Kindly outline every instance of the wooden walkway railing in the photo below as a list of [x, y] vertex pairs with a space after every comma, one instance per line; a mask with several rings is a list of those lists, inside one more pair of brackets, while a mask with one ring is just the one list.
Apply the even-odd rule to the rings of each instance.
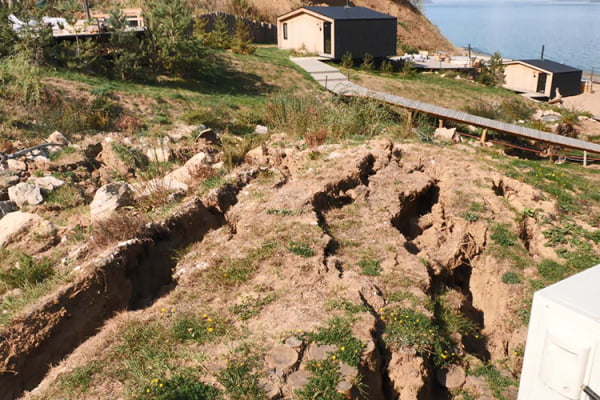
[[502, 122], [442, 107], [381, 92], [374, 91], [347, 81], [336, 83], [327, 89], [339, 95], [348, 96], [355, 96], [375, 99], [390, 104], [402, 107], [411, 111], [422, 112], [436, 117], [440, 119], [464, 123], [483, 128], [485, 136], [488, 129], [498, 132], [505, 133], [530, 139], [588, 152], [600, 154], [600, 145], [582, 140], [576, 139], [541, 131], [517, 125]]

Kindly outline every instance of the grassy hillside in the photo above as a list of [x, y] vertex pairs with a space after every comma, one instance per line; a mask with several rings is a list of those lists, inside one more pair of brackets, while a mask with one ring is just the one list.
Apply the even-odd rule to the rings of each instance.
[[[371, 102], [334, 98], [288, 61], [289, 53], [262, 46], [251, 56], [211, 50], [211, 63], [191, 78], [162, 75], [151, 82], [128, 82], [60, 69], [39, 69], [40, 92], [47, 102], [24, 102], [14, 81], [0, 99], [3, 151], [10, 152], [42, 142], [56, 128], [66, 135], [70, 143], [44, 160], [25, 160], [2, 171], [2, 196], [17, 182], [50, 175], [66, 182], [59, 190], [44, 192], [45, 203], [20, 209], [38, 215], [55, 228], [41, 233], [34, 229], [14, 238], [1, 252], [0, 385], [9, 393], [20, 379], [32, 379], [18, 388], [39, 389], [23, 395], [25, 399], [212, 399], [313, 398], [425, 399], [514, 398], [523, 354], [529, 308], [533, 291], [598, 263], [600, 203], [598, 168], [509, 157], [499, 147], [480, 147], [477, 141], [454, 144], [435, 141], [431, 134], [437, 122], [422, 117], [418, 132], [408, 127], [405, 111]], [[508, 92], [483, 86], [462, 77], [352, 72], [352, 78], [368, 86], [451, 107], [465, 108], [474, 97], [496, 106], [518, 101], [516, 108], [536, 108]], [[134, 199], [106, 220], [91, 220], [90, 204], [100, 186], [121, 181], [131, 183]], [[164, 176], [185, 176], [187, 188], [165, 187]], [[451, 372], [459, 376], [455, 385], [437, 378]], [[169, 157], [160, 161], [156, 153], [165, 146]], [[268, 134], [254, 132], [258, 124], [268, 127]], [[33, 364], [17, 361], [31, 356], [37, 357]]]

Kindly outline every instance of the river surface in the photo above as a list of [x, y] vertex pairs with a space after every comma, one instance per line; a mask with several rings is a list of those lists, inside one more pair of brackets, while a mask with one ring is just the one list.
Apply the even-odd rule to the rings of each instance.
[[594, 67], [600, 74], [600, 3], [535, 3], [441, 2], [425, 4], [424, 13], [441, 31], [445, 36], [457, 46], [466, 47], [470, 44], [474, 50], [488, 54], [498, 51], [504, 58], [523, 59], [531, 59], [540, 58], [542, 45], [545, 45], [544, 58], [563, 63], [589, 71]]

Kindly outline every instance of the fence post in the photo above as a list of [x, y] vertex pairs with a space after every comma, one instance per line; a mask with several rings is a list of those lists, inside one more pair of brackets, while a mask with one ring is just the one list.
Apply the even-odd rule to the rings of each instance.
[[583, 166], [586, 167], [587, 167], [587, 151], [583, 151]]
[[444, 126], [444, 121], [443, 119], [439, 119], [438, 122], [438, 126], [439, 128], [443, 128]]
[[480, 141], [482, 145], [483, 144], [486, 142], [487, 138], [488, 128], [484, 128], [482, 132], [482, 133]]

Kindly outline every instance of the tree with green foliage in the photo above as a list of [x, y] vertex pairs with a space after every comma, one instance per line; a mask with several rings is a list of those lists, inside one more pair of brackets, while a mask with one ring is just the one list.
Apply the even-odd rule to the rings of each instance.
[[231, 48], [232, 44], [232, 38], [229, 31], [229, 27], [224, 15], [220, 15], [215, 18], [214, 26], [211, 32], [206, 35], [206, 45], [211, 48], [218, 49], [223, 49], [223, 50]]
[[504, 70], [504, 66], [502, 57], [499, 52], [495, 52], [486, 64], [486, 65], [481, 68], [481, 71], [477, 77], [477, 81], [487, 86], [502, 86], [505, 81]]
[[169, 73], [179, 75], [186, 75], [195, 72], [200, 65], [203, 49], [199, 40], [193, 35], [192, 14], [185, 0], [150, 0], [146, 2], [147, 11], [144, 15], [148, 29], [146, 33], [145, 49], [151, 69], [155, 74]]
[[142, 70], [142, 63], [145, 58], [142, 51], [141, 42], [138, 38], [136, 32], [127, 30], [127, 21], [119, 8], [114, 8], [111, 12], [109, 23], [113, 30], [110, 39], [110, 44], [113, 54], [113, 73], [118, 76], [123, 80], [133, 77], [139, 76]]
[[236, 22], [235, 30], [234, 35], [232, 40], [232, 44], [231, 48], [234, 53], [243, 54], [253, 54], [256, 50], [256, 46], [254, 46], [250, 34], [248, 26], [242, 18], [238, 18]]

